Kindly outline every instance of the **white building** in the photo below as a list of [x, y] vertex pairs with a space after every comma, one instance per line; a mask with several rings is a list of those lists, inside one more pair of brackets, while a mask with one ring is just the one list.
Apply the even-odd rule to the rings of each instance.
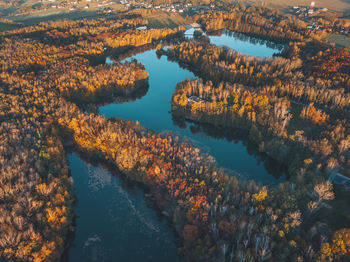
[[308, 14], [313, 14], [314, 12], [315, 4], [314, 0], [312, 3], [311, 1], [311, 4], [309, 8]]

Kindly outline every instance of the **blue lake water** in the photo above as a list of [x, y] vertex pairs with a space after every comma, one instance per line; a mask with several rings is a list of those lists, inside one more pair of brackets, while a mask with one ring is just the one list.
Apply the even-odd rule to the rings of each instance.
[[[123, 262], [174, 262], [179, 260], [176, 250], [173, 232], [164, 219], [160, 218], [144, 197], [144, 193], [135, 186], [125, 185], [121, 179], [101, 167], [95, 167], [85, 162], [75, 154], [68, 156], [72, 176], [74, 180], [74, 188], [78, 201], [75, 207], [77, 222], [74, 242], [69, 251], [69, 261], [104, 262], [118, 261]], [[195, 78], [194, 74], [187, 70], [180, 67], [177, 63], [168, 61], [166, 57], [157, 58], [155, 50], [149, 50], [131, 57], [136, 59], [144, 65], [149, 74], [149, 91], [141, 98], [131, 102], [110, 104], [99, 107], [99, 113], [108, 117], [119, 117], [127, 120], [138, 121], [148, 128], [158, 132], [164, 132], [171, 131], [182, 138], [186, 137], [196, 146], [215, 157], [219, 165], [227, 169], [229, 173], [237, 176], [242, 179], [252, 179], [265, 185], [275, 185], [284, 180], [284, 175], [278, 174], [278, 178], [273, 176], [267, 167], [272, 165], [266, 161], [262, 161], [261, 157], [251, 152], [241, 140], [229, 141], [225, 138], [216, 138], [203, 131], [194, 132], [195, 125], [190, 123], [179, 125], [173, 121], [171, 113], [171, 100], [176, 84], [188, 78]], [[260, 43], [254, 43], [223, 34], [221, 37], [210, 36], [211, 41], [219, 45], [224, 44], [244, 54], [265, 57], [279, 51]], [[112, 63], [111, 59], [107, 58], [106, 63]]]
[[164, 132], [171, 131], [180, 136], [189, 138], [195, 146], [199, 147], [204, 151], [212, 155], [222, 167], [229, 169], [230, 173], [246, 179], [253, 179], [258, 182], [268, 185], [274, 185], [284, 180], [284, 177], [277, 179], [270, 174], [265, 167], [263, 162], [259, 161], [260, 157], [249, 153], [241, 141], [233, 142], [223, 138], [214, 138], [202, 132], [193, 134], [190, 127], [194, 125], [187, 122], [187, 128], [181, 128], [173, 122], [171, 111], [171, 98], [177, 83], [188, 78], [195, 78], [194, 74], [187, 70], [182, 68], [175, 62], [168, 61], [166, 56], [157, 59], [156, 50], [150, 50], [136, 55], [132, 57], [143, 64], [149, 75], [149, 89], [146, 95], [136, 101], [121, 103], [108, 104], [99, 108], [99, 113], [107, 117], [118, 117], [129, 120], [138, 121], [146, 127], [158, 132]]
[[221, 35], [219, 36], [209, 35], [210, 42], [216, 45], [221, 46], [225, 46], [229, 48], [233, 49], [243, 54], [258, 57], [271, 57], [275, 54], [280, 52], [282, 46], [273, 44], [266, 41], [244, 35], [245, 34], [240, 34], [226, 30], [221, 30]]
[[[279, 53], [282, 48], [282, 45], [277, 45], [267, 41], [245, 35], [244, 34], [236, 33], [225, 29], [223, 30], [219, 30], [218, 35], [205, 34], [209, 37], [211, 43], [220, 46], [225, 46], [229, 48], [233, 49], [245, 55], [253, 56], [258, 57], [272, 57], [274, 54]], [[191, 28], [186, 30], [185, 34], [188, 38], [192, 38], [195, 31], [195, 29]]]
[[122, 262], [133, 261], [153, 262], [158, 261], [176, 262], [179, 261], [173, 233], [167, 224], [165, 219], [159, 218], [156, 213], [151, 207], [149, 202], [145, 200], [144, 194], [141, 189], [133, 185], [128, 185], [119, 178], [113, 175], [100, 166], [96, 167], [86, 163], [77, 154], [73, 154], [68, 156], [71, 171], [74, 181], [74, 188], [78, 201], [74, 210], [77, 217], [76, 224], [77, 224], [74, 242], [74, 246], [70, 248], [69, 255], [69, 261], [74, 262], [111, 262], [118, 261]]

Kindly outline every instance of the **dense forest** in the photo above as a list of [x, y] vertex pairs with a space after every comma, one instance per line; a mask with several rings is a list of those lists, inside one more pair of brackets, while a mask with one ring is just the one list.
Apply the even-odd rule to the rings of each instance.
[[[49, 22], [1, 33], [0, 48], [0, 134], [1, 138], [0, 149], [0, 261], [58, 261], [64, 250], [68, 232], [73, 231], [73, 182], [69, 172], [64, 145], [72, 145], [76, 151], [117, 168], [130, 179], [140, 182], [149, 189], [158, 208], [166, 212], [179, 240], [179, 251], [184, 261], [344, 261], [350, 256], [350, 231], [342, 225], [327, 225], [333, 215], [331, 205], [337, 196], [331, 183], [327, 181], [329, 171], [338, 168], [349, 168], [350, 139], [349, 116], [349, 52], [319, 43], [317, 37], [298, 27], [298, 21], [288, 19], [272, 10], [266, 10], [254, 15], [247, 10], [240, 18], [253, 26], [237, 25], [236, 14], [217, 14], [215, 20], [204, 14], [199, 19], [209, 29], [227, 28], [287, 44], [280, 56], [270, 59], [250, 58], [228, 49], [210, 45], [205, 37], [195, 41], [182, 38], [165, 51], [161, 49], [161, 42], [181, 35], [185, 28], [137, 30], [138, 26], [148, 24], [145, 20], [138, 18], [103, 19]], [[240, 181], [220, 168], [213, 158], [173, 134], [158, 134], [136, 123], [115, 118], [108, 119], [83, 109], [86, 103], [98, 104], [110, 101], [111, 97], [131, 98], [133, 93], [147, 85], [148, 74], [142, 64], [135, 61], [96, 66], [93, 62], [97, 55], [126, 48], [131, 52], [145, 45], [159, 43], [158, 50], [197, 73], [201, 79], [178, 83], [172, 101], [173, 114], [196, 121], [230, 127], [239, 127], [249, 132], [249, 137], [259, 149], [287, 166], [291, 176], [289, 180], [271, 189], [251, 181]], [[268, 24], [263, 21], [273, 14], [277, 20]], [[302, 106], [299, 114], [294, 113], [293, 105]]]
[[[334, 170], [348, 169], [350, 165], [349, 151], [350, 147], [350, 111], [349, 50], [332, 47], [321, 42], [319, 36], [306, 30], [300, 21], [280, 15], [273, 10], [252, 7], [246, 9], [238, 8], [234, 12], [205, 14], [198, 17], [198, 21], [204, 25], [206, 30], [230, 29], [236, 32], [241, 32], [279, 43], [284, 43], [285, 47], [281, 53], [271, 58], [263, 58], [246, 56], [226, 47], [219, 47], [211, 44], [208, 38], [199, 34], [178, 44], [170, 46], [166, 51], [160, 50], [158, 54], [166, 54], [168, 58], [179, 63], [199, 76], [199, 80], [187, 80], [178, 84], [172, 99], [172, 112], [175, 117], [223, 128], [232, 128], [246, 130], [249, 140], [256, 145], [259, 151], [268, 155], [288, 168], [289, 183], [294, 183], [299, 188], [295, 200], [300, 209], [301, 217], [309, 219], [308, 212], [313, 212], [314, 208], [318, 209], [312, 201], [308, 205], [308, 211], [301, 208], [308, 189], [314, 185], [316, 177], [327, 179]], [[318, 248], [322, 258], [304, 257], [307, 261], [320, 259], [325, 260], [339, 259], [327, 242], [319, 239]], [[307, 232], [317, 223], [331, 223], [324, 217], [314, 216], [312, 223], [303, 221], [297, 230], [302, 238], [308, 239]], [[293, 239], [300, 249], [304, 245]]]
[[248, 6], [236, 4], [228, 12], [218, 12], [206, 13], [199, 15], [198, 20], [205, 28], [208, 31], [213, 31], [226, 28], [236, 32], [245, 33], [264, 39], [270, 40], [276, 43], [287, 43], [290, 41], [300, 41], [307, 40], [310, 38], [315, 39], [319, 39], [322, 37], [322, 33], [318, 32], [313, 32], [306, 29], [305, 22], [293, 16], [282, 15], [277, 9], [273, 9], [262, 6]]
[[[1, 196], [0, 254], [1, 260], [12, 261], [55, 261], [60, 257], [64, 247], [67, 232], [72, 230], [72, 180], [70, 176], [58, 122], [58, 115], [68, 100], [80, 103], [110, 99], [110, 94], [121, 96], [128, 96], [146, 84], [148, 75], [141, 64], [134, 62], [104, 66], [91, 67], [89, 57], [104, 51], [103, 42], [108, 36], [97, 32], [110, 32], [123, 35], [125, 40], [129, 39], [124, 33], [129, 25], [135, 26], [146, 22], [139, 19], [109, 21], [59, 21], [2, 33], [0, 49], [1, 77]], [[150, 30], [141, 34], [147, 39], [131, 40], [134, 46], [140, 45], [137, 41], [150, 42], [177, 32], [173, 30]], [[91, 40], [93, 32], [89, 29], [91, 24], [95, 25], [96, 35], [101, 41]], [[133, 45], [126, 40], [123, 45]]]
[[[244, 86], [235, 84], [221, 83], [216, 87], [210, 82], [205, 83], [201, 80], [184, 81], [178, 85], [173, 97], [173, 113], [178, 116], [183, 116], [196, 121], [209, 123], [216, 125], [230, 127], [238, 127], [247, 130], [251, 139], [256, 143], [260, 151], [265, 152], [282, 164], [289, 166], [291, 176], [301, 167], [305, 167], [304, 159], [309, 159], [308, 168], [315, 167], [324, 167], [333, 168], [347, 165], [349, 144], [347, 140], [349, 130], [347, 120], [336, 118], [336, 114], [329, 114], [322, 110], [315, 107], [313, 103], [303, 106], [299, 115], [295, 115], [291, 106], [294, 102], [285, 97], [279, 97], [265, 88], [258, 92]], [[193, 102], [190, 97], [196, 97], [200, 98], [199, 102]], [[305, 125], [308, 129], [301, 129]]]

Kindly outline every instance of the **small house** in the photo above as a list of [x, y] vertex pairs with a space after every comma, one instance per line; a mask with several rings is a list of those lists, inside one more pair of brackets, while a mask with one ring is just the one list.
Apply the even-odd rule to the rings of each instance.
[[192, 96], [188, 98], [188, 103], [193, 104], [193, 103], [197, 103], [202, 101], [202, 99], [196, 96]]

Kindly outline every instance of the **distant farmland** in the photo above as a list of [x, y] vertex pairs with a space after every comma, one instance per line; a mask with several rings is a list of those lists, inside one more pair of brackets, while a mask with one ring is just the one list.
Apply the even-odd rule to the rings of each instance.
[[346, 36], [342, 35], [339, 35], [331, 34], [328, 38], [327, 40], [336, 44], [336, 46], [350, 49], [350, 38]]
[[[350, 12], [350, 0], [314, 0], [316, 3], [316, 7], [325, 7], [331, 10], [339, 11], [343, 11]], [[269, 3], [273, 5], [282, 7], [287, 6], [304, 5], [308, 5], [310, 4], [312, 0], [265, 0], [263, 1], [252, 0], [246, 2], [253, 2], [260, 3], [264, 2]]]

